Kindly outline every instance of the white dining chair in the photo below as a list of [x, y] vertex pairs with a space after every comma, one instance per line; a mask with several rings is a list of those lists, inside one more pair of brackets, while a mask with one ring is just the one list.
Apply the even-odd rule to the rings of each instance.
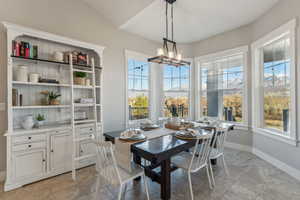
[[116, 158], [115, 158], [113, 146], [111, 142], [95, 142], [97, 150], [96, 169], [97, 167], [98, 176], [100, 176], [102, 181], [101, 182], [107, 183], [114, 186], [119, 186], [118, 200], [121, 200], [122, 196], [122, 192], [124, 188], [124, 196], [125, 198], [126, 189], [126, 185], [129, 181], [130, 182], [139, 177], [143, 178], [147, 199], [149, 200], [148, 184], [145, 176], [144, 169], [136, 164], [132, 163], [131, 168], [132, 169], [125, 169], [119, 166], [118, 166]]
[[[225, 161], [224, 150], [224, 146], [226, 141], [227, 133], [231, 130], [233, 126], [232, 124], [224, 123], [219, 123], [217, 128], [217, 132], [214, 139], [210, 155], [210, 160], [215, 160], [219, 158], [222, 158], [222, 161], [225, 172], [228, 177], [229, 173], [227, 165]], [[215, 184], [214, 178], [212, 175], [213, 184]]]
[[197, 172], [204, 168], [206, 168], [207, 176], [208, 176], [209, 186], [212, 190], [213, 188], [212, 182], [210, 174], [212, 171], [208, 164], [211, 147], [212, 138], [213, 134], [211, 132], [210, 134], [206, 134], [197, 138], [196, 141], [195, 147], [193, 149], [193, 153], [185, 152], [182, 153], [172, 159], [172, 163], [179, 168], [180, 168], [187, 172], [188, 176], [190, 194], [192, 200], [194, 199], [191, 176], [192, 174]]

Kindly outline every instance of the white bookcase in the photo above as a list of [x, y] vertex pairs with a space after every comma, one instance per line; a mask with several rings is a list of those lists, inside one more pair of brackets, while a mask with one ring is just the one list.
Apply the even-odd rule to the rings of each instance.
[[[75, 169], [87, 166], [95, 163], [95, 150], [92, 144], [92, 139], [101, 139], [103, 127], [102, 116], [102, 70], [103, 53], [104, 47], [79, 41], [56, 35], [4, 22], [3, 24], [6, 28], [7, 34], [7, 124], [8, 129], [5, 134], [7, 141], [7, 172], [5, 184], [5, 191], [11, 190], [36, 181], [70, 171], [73, 171], [73, 177], [75, 180]], [[31, 44], [38, 46], [38, 58], [35, 59], [12, 56], [12, 41], [25, 41]], [[74, 51], [82, 52], [88, 55], [91, 61], [88, 65], [73, 64], [71, 53], [69, 62], [62, 61], [60, 62], [52, 60], [54, 52], [71, 52]], [[16, 80], [16, 71], [20, 65], [27, 67], [29, 73], [38, 73], [42, 78], [55, 79], [60, 83], [36, 83], [23, 81], [21, 82]], [[39, 114], [45, 115], [45, 124], [39, 128], [34, 128], [27, 130], [23, 128], [21, 123], [25, 116], [30, 115], [36, 116]], [[42, 96], [40, 92], [45, 90], [56, 92], [61, 94], [59, 105], [46, 105], [42, 104]], [[74, 85], [73, 75], [75, 71], [86, 72], [91, 82], [91, 86]], [[19, 94], [22, 94], [22, 105], [13, 106], [13, 89], [17, 89]], [[85, 120], [75, 120], [75, 113], [78, 111], [85, 112], [87, 117]], [[81, 103], [74, 103], [77, 98], [93, 98], [93, 102], [85, 104]]]

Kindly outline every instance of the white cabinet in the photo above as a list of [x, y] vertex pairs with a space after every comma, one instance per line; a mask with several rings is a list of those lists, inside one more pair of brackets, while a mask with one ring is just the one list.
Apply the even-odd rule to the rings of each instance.
[[43, 176], [46, 172], [46, 150], [44, 149], [34, 149], [36, 150], [31, 150], [19, 152], [15, 152], [14, 151], [12, 161], [13, 159], [13, 169], [14, 167], [13, 174], [13, 178], [17, 180], [29, 178]]
[[71, 169], [72, 159], [72, 137], [70, 132], [63, 132], [65, 133], [60, 133], [53, 135], [50, 136], [50, 170], [53, 171], [66, 171]]

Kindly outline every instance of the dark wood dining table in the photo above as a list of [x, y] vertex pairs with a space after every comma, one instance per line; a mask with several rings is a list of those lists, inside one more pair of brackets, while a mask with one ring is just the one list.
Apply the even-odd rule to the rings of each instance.
[[[177, 169], [177, 167], [172, 165], [171, 160], [172, 157], [177, 155], [182, 152], [187, 151], [195, 145], [195, 140], [183, 140], [177, 138], [172, 134], [160, 137], [151, 139], [143, 142], [137, 143], [131, 145], [131, 151], [133, 154], [133, 158], [134, 162], [144, 167], [146, 176], [152, 179], [151, 180], [156, 182], [160, 184], [161, 188], [161, 199], [165, 200], [169, 200], [171, 197], [171, 172]], [[104, 133], [105, 140], [110, 141], [114, 143], [115, 138], [119, 137], [122, 131], [117, 131]], [[147, 160], [149, 164], [144, 165], [141, 160], [143, 159]], [[212, 164], [216, 164], [215, 160]], [[156, 170], [160, 167], [160, 171]], [[145, 131], [145, 136], [147, 133]]]

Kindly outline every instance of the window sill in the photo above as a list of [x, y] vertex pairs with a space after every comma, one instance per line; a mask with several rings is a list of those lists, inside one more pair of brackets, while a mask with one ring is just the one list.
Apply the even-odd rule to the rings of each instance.
[[234, 129], [234, 130], [238, 130], [249, 131], [251, 130], [251, 127], [246, 124], [242, 123], [227, 121], [223, 121], [221, 122], [233, 124], [235, 126]]
[[276, 131], [272, 131], [267, 129], [257, 128], [253, 128], [253, 133], [257, 134], [261, 134], [262, 135], [273, 139], [276, 140], [286, 143], [293, 146], [297, 146], [299, 142], [297, 139], [286, 136], [284, 136], [280, 134], [279, 135]]

